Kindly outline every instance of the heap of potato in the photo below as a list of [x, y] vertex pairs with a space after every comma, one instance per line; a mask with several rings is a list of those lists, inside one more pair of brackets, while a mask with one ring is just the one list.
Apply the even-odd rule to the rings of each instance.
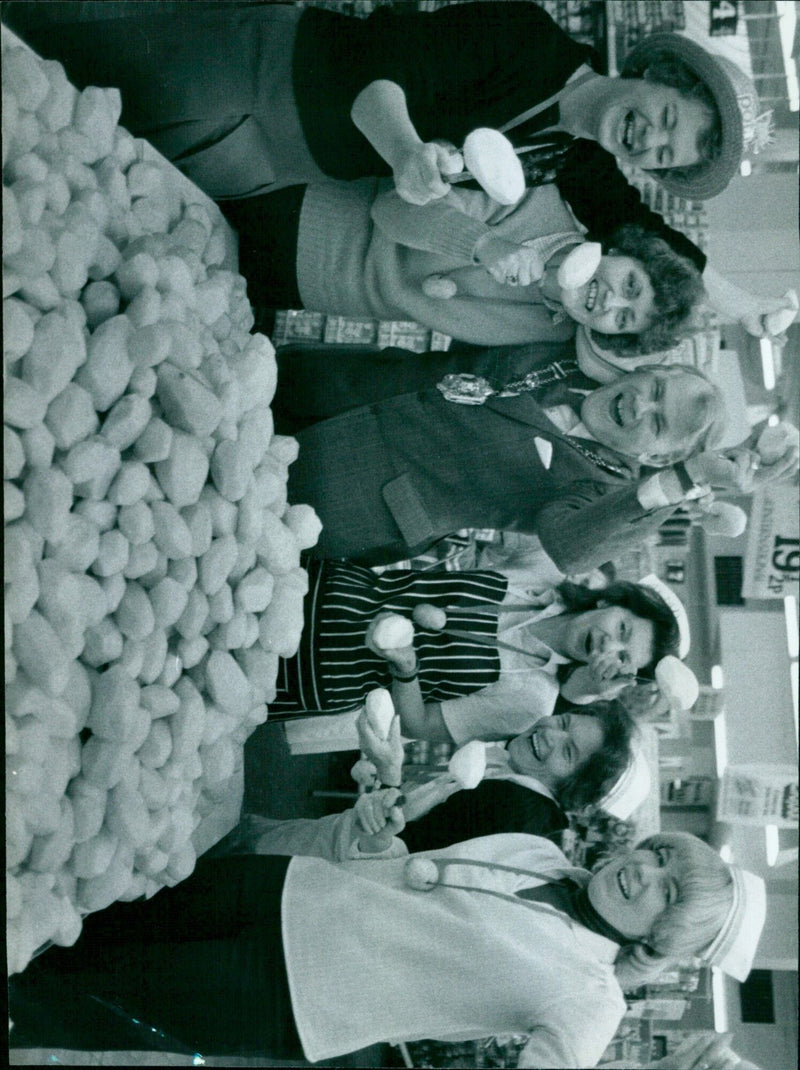
[[224, 225], [214, 208], [119, 126], [119, 91], [93, 88], [77, 93], [58, 63], [41, 60], [4, 33], [2, 102], [5, 602], [8, 972], [21, 971], [42, 943], [74, 943], [84, 914], [180, 881], [194, 868], [193, 830], [224, 794], [249, 732], [266, 719], [280, 656], [292, 655], [299, 643], [306, 578], [298, 554], [318, 539], [320, 524], [309, 506], [286, 506], [286, 478], [298, 444], [273, 432], [270, 404], [276, 383], [274, 352], [267, 338], [253, 333], [244, 279], [221, 266], [227, 253]]

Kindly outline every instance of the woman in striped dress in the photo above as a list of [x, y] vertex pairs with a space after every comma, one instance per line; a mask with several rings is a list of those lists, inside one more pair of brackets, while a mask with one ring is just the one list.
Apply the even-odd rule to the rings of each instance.
[[[641, 584], [617, 583], [597, 592], [563, 581], [546, 605], [498, 571], [426, 572], [395, 570], [380, 573], [346, 562], [328, 560], [311, 563], [303, 634], [297, 656], [282, 662], [276, 698], [270, 705], [270, 720], [312, 713], [340, 713], [358, 708], [369, 691], [377, 687], [391, 688], [405, 735], [459, 744], [474, 738], [501, 739], [516, 735], [553, 710], [562, 678], [581, 665], [599, 696], [616, 692], [622, 679], [653, 674], [656, 663], [678, 646], [678, 623], [659, 593]], [[412, 644], [399, 650], [381, 651], [370, 639], [375, 617], [388, 612], [410, 617], [423, 602], [447, 611], [444, 631], [416, 624]]]

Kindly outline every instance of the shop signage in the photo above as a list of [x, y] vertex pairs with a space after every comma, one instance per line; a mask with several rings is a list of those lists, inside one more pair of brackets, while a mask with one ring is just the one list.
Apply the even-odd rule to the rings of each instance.
[[765, 763], [729, 765], [724, 770], [718, 795], [717, 820], [743, 825], [756, 826], [772, 825], [788, 828], [798, 828], [798, 766]]
[[772, 489], [766, 489], [753, 495], [748, 530], [748, 538], [744, 564], [743, 597], [765, 599], [797, 595], [800, 585], [800, 512], [797, 489], [789, 486]]
[[739, 7], [738, 0], [710, 0], [710, 36], [736, 35], [737, 30]]

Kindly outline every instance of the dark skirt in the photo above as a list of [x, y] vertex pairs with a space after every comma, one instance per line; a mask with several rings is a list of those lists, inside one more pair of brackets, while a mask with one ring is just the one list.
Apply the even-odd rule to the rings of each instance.
[[294, 1022], [281, 937], [281, 898], [288, 859], [255, 855], [200, 861], [194, 873], [174, 888], [164, 889], [150, 899], [116, 904], [86, 919], [80, 940], [71, 948], [51, 948], [9, 981], [12, 1047], [61, 1047], [78, 1050], [161, 1050], [213, 1055], [260, 1055], [275, 1059], [304, 1059]]
[[71, 82], [81, 89], [89, 85], [119, 87], [122, 98], [121, 124], [135, 135], [145, 138], [211, 197], [249, 196], [265, 189], [318, 180], [323, 177], [306, 144], [294, 97], [292, 65], [297, 26], [303, 10], [292, 4], [185, 3], [103, 4], [45, 3], [4, 2], [2, 19], [43, 57], [61, 61]]
[[[507, 590], [507, 581], [499, 572], [426, 572], [394, 569], [378, 575], [369, 569], [346, 562], [312, 561], [309, 566], [309, 589], [304, 605], [305, 624], [297, 656], [282, 661], [276, 699], [270, 705], [270, 720], [301, 714], [346, 712], [360, 706], [371, 689], [392, 685], [388, 663], [364, 646], [366, 630], [378, 612], [391, 611], [410, 618], [415, 605], [426, 602], [442, 607], [499, 605]], [[499, 678], [500, 662], [497, 648], [417, 628], [414, 643], [419, 662], [419, 679], [424, 701], [442, 701], [466, 695], [494, 683]], [[484, 635], [491, 640], [496, 636], [497, 616], [477, 614], [459, 618], [458, 627]]]

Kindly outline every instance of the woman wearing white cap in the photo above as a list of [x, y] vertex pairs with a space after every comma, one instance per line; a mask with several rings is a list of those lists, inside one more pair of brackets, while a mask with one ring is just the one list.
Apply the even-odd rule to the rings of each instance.
[[711, 848], [687, 833], [654, 835], [593, 874], [573, 867], [551, 842], [523, 834], [492, 835], [412, 857], [332, 863], [316, 858], [279, 858], [257, 855], [201, 861], [192, 877], [146, 901], [119, 904], [87, 918], [76, 946], [48, 950], [11, 981], [12, 1044], [97, 1050], [130, 1046], [133, 1033], [141, 1044], [208, 1055], [259, 1054], [268, 1058], [322, 1061], [378, 1043], [432, 1038], [462, 1040], [512, 1032], [530, 1034], [517, 1065], [540, 1068], [595, 1066], [626, 1012], [622, 985], [635, 986], [671, 964], [696, 956], [742, 980], [748, 973], [766, 914], [762, 880], [723, 862]]
[[[385, 849], [390, 856], [437, 849], [463, 840], [497, 833], [524, 832], [558, 841], [559, 834], [568, 827], [567, 812], [594, 806], [611, 807], [625, 818], [639, 802], [636, 764], [632, 756], [633, 723], [617, 702], [598, 702], [539, 719], [535, 725], [512, 739], [484, 745], [471, 742], [455, 753], [449, 768], [420, 783], [405, 779], [404, 753], [395, 718], [385, 740], [377, 734], [367, 711], [360, 714], [357, 723], [362, 757], [353, 769], [353, 777], [365, 786], [402, 785], [405, 826], [402, 841], [392, 838], [393, 827], [385, 833]], [[352, 830], [353, 822], [372, 823], [371, 810], [382, 805], [380, 792], [362, 793], [354, 809], [316, 819], [271, 820], [247, 813], [220, 853], [248, 853], [316, 856], [339, 862], [359, 856]], [[395, 801], [390, 795], [387, 810]]]
[[[685, 626], [652, 586], [621, 582], [596, 591], [566, 581], [543, 595], [518, 587], [499, 571], [423, 572], [392, 570], [379, 574], [345, 561], [310, 562], [310, 586], [305, 605], [305, 629], [298, 654], [282, 664], [278, 693], [269, 710], [274, 719], [306, 712], [336, 713], [356, 709], [374, 687], [390, 687], [405, 736], [461, 744], [475, 738], [507, 740], [552, 711], [561, 686], [569, 702], [611, 697], [637, 675], [653, 678], [658, 663], [668, 654], [678, 654]], [[386, 615], [402, 616], [397, 634], [385, 639]]]

